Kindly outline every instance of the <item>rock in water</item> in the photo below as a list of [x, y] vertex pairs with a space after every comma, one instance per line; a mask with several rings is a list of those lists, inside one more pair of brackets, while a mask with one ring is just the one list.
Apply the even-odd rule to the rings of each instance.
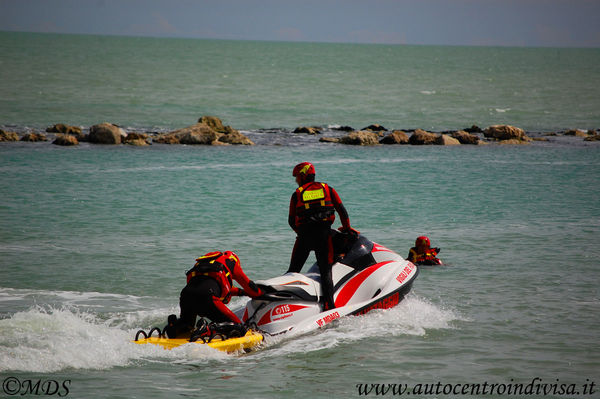
[[121, 144], [122, 141], [126, 134], [124, 130], [116, 125], [108, 123], [102, 123], [90, 127], [90, 132], [88, 136], [88, 140], [90, 143], [105, 144]]

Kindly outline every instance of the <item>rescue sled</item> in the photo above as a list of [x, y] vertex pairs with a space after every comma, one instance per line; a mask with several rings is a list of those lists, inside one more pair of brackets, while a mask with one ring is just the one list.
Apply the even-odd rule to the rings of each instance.
[[140, 338], [138, 333], [134, 342], [138, 344], [151, 344], [160, 346], [168, 350], [178, 347], [185, 344], [189, 344], [206, 345], [212, 348], [229, 353], [243, 351], [248, 352], [258, 347], [263, 342], [263, 335], [257, 331], [248, 330], [245, 336], [229, 338], [218, 335], [209, 340], [203, 340], [201, 339], [191, 342], [189, 338], [168, 338], [159, 332], [158, 336], [152, 336], [153, 329], [148, 336], [144, 333], [145, 338]]
[[345, 234], [334, 232], [334, 248], [338, 257], [332, 268], [335, 308], [324, 312], [322, 304], [319, 269], [316, 263], [305, 273], [287, 273], [282, 276], [256, 282], [265, 294], [248, 302], [245, 307], [237, 310], [235, 314], [250, 327], [266, 334], [275, 335], [293, 331], [299, 333], [307, 332], [324, 326], [344, 316], [364, 314], [375, 309], [387, 309], [396, 306], [410, 290], [418, 274], [418, 267], [393, 251], [369, 240], [363, 235]]

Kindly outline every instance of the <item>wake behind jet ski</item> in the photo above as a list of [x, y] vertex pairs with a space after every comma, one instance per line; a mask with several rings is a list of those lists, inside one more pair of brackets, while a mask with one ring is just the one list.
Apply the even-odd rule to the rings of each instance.
[[413, 283], [418, 274], [418, 270], [416, 266], [389, 249], [369, 240], [364, 235], [344, 234], [332, 231], [338, 259], [332, 266], [335, 308], [324, 311], [320, 274], [316, 263], [305, 273], [290, 272], [278, 277], [256, 282], [264, 294], [249, 301], [244, 308], [236, 310], [236, 314], [248, 325], [268, 334], [273, 335], [292, 331], [302, 333], [322, 327], [343, 316], [363, 314], [375, 309], [386, 309], [396, 306], [410, 290]]

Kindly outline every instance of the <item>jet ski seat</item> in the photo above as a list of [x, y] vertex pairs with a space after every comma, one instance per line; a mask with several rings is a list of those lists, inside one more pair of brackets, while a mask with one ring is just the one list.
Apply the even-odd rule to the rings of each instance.
[[[270, 285], [256, 284], [266, 293], [261, 298], [267, 299], [271, 301], [276, 301], [301, 300], [311, 302], [317, 302], [318, 298], [314, 295], [312, 295], [303, 289], [290, 283], [285, 285]], [[299, 282], [299, 284], [304, 284], [306, 283]]]
[[377, 263], [371, 253], [374, 246], [373, 242], [369, 240], [365, 237], [359, 234], [358, 236], [346, 233], [340, 233], [336, 231], [333, 233], [333, 242], [336, 261], [351, 267], [357, 270], [362, 270]]

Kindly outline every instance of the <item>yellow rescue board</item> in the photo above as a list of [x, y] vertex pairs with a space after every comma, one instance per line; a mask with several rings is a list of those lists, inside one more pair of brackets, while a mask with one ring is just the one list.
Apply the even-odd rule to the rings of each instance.
[[[205, 343], [201, 340], [193, 342], [195, 344], [206, 345], [212, 348], [227, 352], [234, 352], [242, 350], [251, 350], [258, 346], [263, 340], [263, 335], [254, 331], [248, 331], [245, 336], [237, 338], [233, 338], [222, 340], [219, 338], [215, 337], [211, 342]], [[161, 346], [165, 349], [170, 350], [185, 344], [189, 344], [191, 342], [186, 338], [180, 338], [172, 339], [168, 338], [150, 337], [151, 338], [140, 339], [134, 342], [138, 344], [152, 344]]]

